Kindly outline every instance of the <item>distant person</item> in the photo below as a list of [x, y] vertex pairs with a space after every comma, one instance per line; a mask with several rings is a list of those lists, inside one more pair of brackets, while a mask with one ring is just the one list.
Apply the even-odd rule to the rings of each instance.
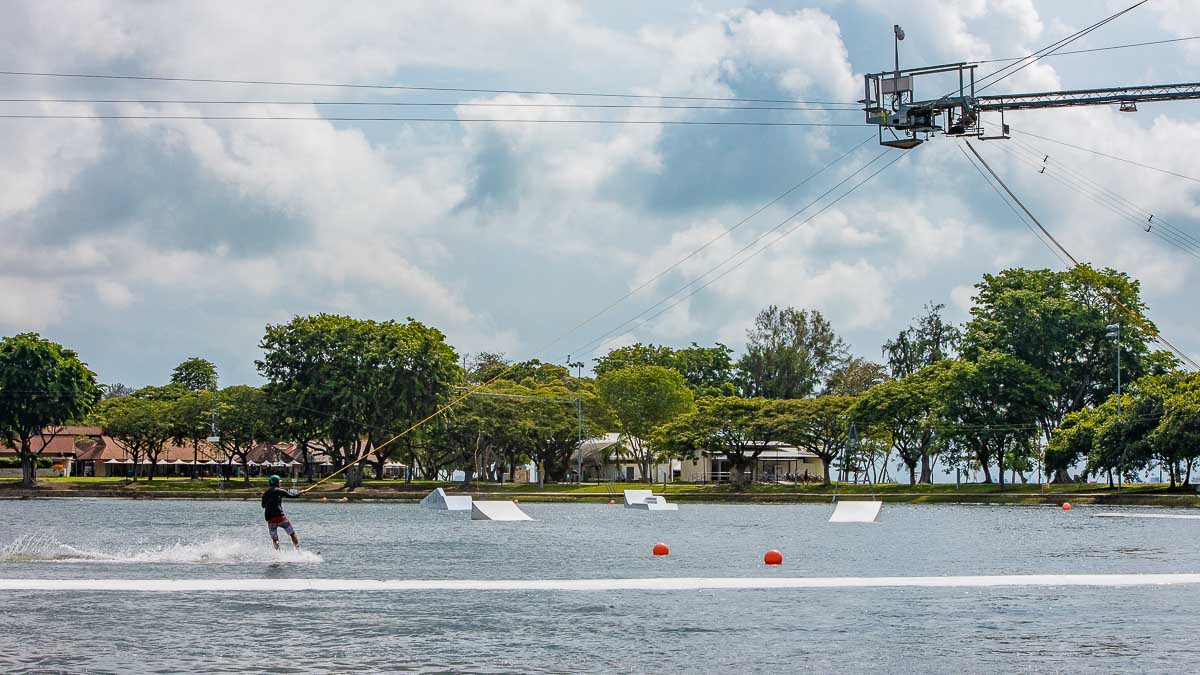
[[281, 479], [278, 475], [271, 475], [268, 479], [268, 489], [263, 493], [261, 504], [265, 511], [265, 518], [269, 528], [269, 532], [275, 549], [279, 549], [278, 527], [282, 527], [290, 537], [295, 548], [299, 549], [300, 545], [292, 525], [282, 510], [281, 503], [284, 497], [294, 498], [299, 496], [299, 491], [293, 489], [285, 490], [279, 487]]

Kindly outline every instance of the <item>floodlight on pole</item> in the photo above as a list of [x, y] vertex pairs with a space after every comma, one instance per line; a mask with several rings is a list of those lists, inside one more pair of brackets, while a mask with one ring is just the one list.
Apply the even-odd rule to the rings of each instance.
[[895, 68], [894, 77], [897, 81], [899, 78], [899, 71], [898, 42], [904, 40], [905, 36], [902, 27], [897, 24], [893, 26], [894, 32]]
[[[1105, 337], [1115, 341], [1116, 349], [1116, 373], [1117, 413], [1118, 421], [1121, 417], [1122, 400], [1121, 391], [1121, 327], [1119, 323], [1107, 325]], [[1122, 467], [1118, 467], [1118, 476], [1119, 482], [1122, 477], [1121, 472]]]

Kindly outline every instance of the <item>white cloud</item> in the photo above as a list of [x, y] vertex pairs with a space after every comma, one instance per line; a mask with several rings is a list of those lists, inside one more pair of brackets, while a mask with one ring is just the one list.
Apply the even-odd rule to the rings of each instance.
[[0, 275], [0, 326], [7, 332], [15, 333], [43, 330], [65, 317], [67, 299], [60, 284], [55, 281], [29, 278], [16, 278]]
[[[498, 123], [457, 125], [313, 122], [114, 121], [13, 121], [0, 129], [0, 225], [9, 237], [0, 253], [0, 323], [6, 330], [49, 329], [83, 353], [100, 353], [107, 378], [143, 383], [179, 350], [217, 352], [233, 373], [227, 382], [252, 380], [256, 341], [264, 323], [320, 310], [383, 318], [417, 317], [444, 330], [461, 351], [487, 349], [524, 357], [558, 333], [678, 261], [854, 142], [828, 130], [734, 132], [653, 124], [605, 125]], [[628, 91], [695, 96], [855, 100], [860, 86], [853, 72], [879, 69], [895, 3], [871, 0], [792, 12], [644, 7], [615, 23], [583, 3], [526, 0], [514, 3], [398, 3], [333, 9], [325, 3], [296, 2], [285, 13], [222, 3], [74, 3], [68, 10], [26, 1], [0, 31], [0, 54], [18, 67], [310, 81], [396, 82], [505, 89]], [[570, 340], [572, 345], [612, 330], [612, 345], [647, 339], [681, 343], [722, 340], [737, 348], [757, 309], [772, 303], [818, 308], [866, 354], [930, 299], [948, 299], [963, 317], [978, 276], [1007, 265], [1042, 266], [1052, 260], [947, 141], [939, 138], [787, 238], [648, 324], [618, 325], [685, 283], [712, 279], [711, 270], [848, 172], [841, 166], [705, 249]], [[117, 105], [113, 110], [190, 114], [212, 110], [253, 115], [453, 115], [513, 120], [618, 118], [633, 121], [742, 118], [750, 112], [564, 107], [613, 101], [558, 95], [343, 90], [319, 88], [19, 80], [19, 90], [36, 97], [93, 92], [118, 97], [390, 100], [544, 104], [548, 107], [379, 109], [296, 106]], [[1152, 309], [1176, 319], [1159, 323], [1187, 334], [1194, 265], [1126, 222], [987, 145], [981, 151], [1077, 255], [1139, 276]], [[1091, 22], [1095, 3], [919, 0], [906, 6], [904, 64], [1022, 55]], [[1200, 123], [1190, 108], [1161, 105], [1127, 117], [1106, 109], [1016, 113], [1012, 125], [1182, 173], [1200, 176]], [[1197, 236], [1200, 192], [1195, 185], [1019, 136], [1022, 142], [1045, 151]], [[1088, 60], [1047, 60], [1006, 80], [995, 89], [1046, 89], [1096, 76], [1101, 64], [1128, 64], [1132, 54], [1113, 52]], [[85, 179], [99, 170], [137, 181], [143, 162], [164, 182], [114, 196]], [[1191, 3], [1163, 0], [1150, 16], [1174, 36], [1188, 33]], [[879, 23], [880, 36], [846, 28], [850, 17]], [[758, 111], [816, 122], [835, 113]], [[61, 215], [66, 198], [92, 208]], [[1163, 78], [1186, 69], [1156, 61]], [[145, 346], [139, 360], [126, 353], [132, 341]], [[740, 155], [741, 143], [771, 139]]]

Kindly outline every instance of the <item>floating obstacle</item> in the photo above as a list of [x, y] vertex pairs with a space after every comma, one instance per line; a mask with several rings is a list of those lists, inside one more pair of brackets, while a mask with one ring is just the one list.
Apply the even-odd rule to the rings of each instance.
[[678, 511], [678, 505], [668, 503], [665, 497], [654, 495], [651, 490], [624, 490], [624, 507], [629, 508], [653, 511]]
[[844, 523], [855, 522], [870, 523], [878, 520], [882, 505], [882, 501], [874, 500], [860, 500], [856, 501], [838, 501], [834, 511], [828, 522], [835, 523]]
[[439, 487], [434, 490], [421, 500], [420, 507], [435, 510], [464, 511], [472, 509], [472, 496], [447, 496], [444, 489]]
[[519, 508], [517, 504], [511, 501], [471, 501], [471, 520], [504, 521], [533, 521], [531, 517]]

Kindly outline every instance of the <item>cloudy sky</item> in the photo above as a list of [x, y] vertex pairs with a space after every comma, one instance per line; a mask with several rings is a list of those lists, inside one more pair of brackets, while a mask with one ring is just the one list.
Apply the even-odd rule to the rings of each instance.
[[[487, 350], [562, 363], [636, 339], [673, 344], [724, 342], [739, 350], [755, 312], [769, 303], [818, 308], [861, 356], [879, 359], [879, 346], [928, 301], [945, 303], [952, 318], [963, 320], [979, 276], [1011, 266], [1061, 266], [967, 163], [956, 141], [938, 139], [919, 148], [807, 223], [837, 192], [779, 230], [774, 227], [880, 154], [872, 141], [661, 276], [657, 276], [873, 134], [867, 127], [664, 125], [661, 121], [757, 121], [858, 125], [862, 113], [833, 110], [714, 110], [563, 106], [690, 103], [679, 99], [630, 99], [569, 95], [176, 82], [0, 75], [4, 92], [0, 112], [11, 115], [118, 115], [124, 119], [0, 119], [0, 335], [33, 330], [77, 349], [106, 382], [162, 383], [175, 363], [195, 354], [217, 362], [224, 384], [258, 381], [253, 364], [264, 325], [319, 311], [380, 319], [414, 317], [443, 329], [461, 353]], [[861, 73], [891, 67], [891, 24], [903, 24], [902, 62], [915, 65], [1019, 56], [1049, 44], [1125, 6], [1130, 0], [840, 0], [796, 2], [336, 2], [246, 3], [84, 1], [65, 4], [28, 1], [0, 6], [0, 70], [658, 96], [852, 102], [861, 96]], [[1130, 166], [1018, 133], [1014, 141], [984, 143], [980, 151], [1076, 257], [1141, 278], [1152, 317], [1168, 337], [1200, 359], [1196, 259], [1134, 223], [1149, 213], [1200, 240], [1200, 182]], [[1190, 176], [1200, 176], [1200, 104], [1161, 102], [1130, 116], [1107, 107], [1012, 113], [1011, 126]], [[1047, 58], [1000, 83], [988, 93], [1196, 81], [1199, 41]], [[1198, 35], [1200, 19], [1192, 0], [1153, 0], [1067, 48], [1079, 49]], [[638, 124], [346, 121], [334, 117], [410, 117], [504, 120], [627, 120]], [[138, 115], [324, 117], [316, 121], [130, 119]], [[901, 153], [891, 151], [843, 185], [847, 189]], [[313, 102], [444, 103], [438, 106], [317, 105]], [[567, 331], [642, 285], [646, 287], [573, 333]], [[1114, 205], [1095, 198], [1103, 187], [1130, 201]]]

